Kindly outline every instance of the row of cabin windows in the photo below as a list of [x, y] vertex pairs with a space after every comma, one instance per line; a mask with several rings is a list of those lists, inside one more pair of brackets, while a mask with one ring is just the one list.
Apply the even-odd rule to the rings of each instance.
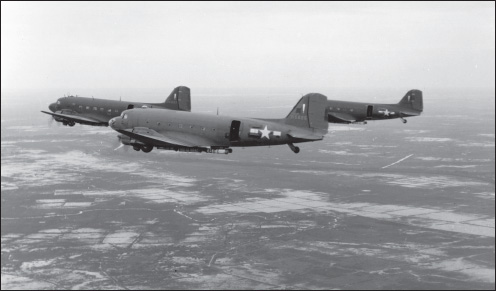
[[[91, 110], [91, 107], [92, 106], [86, 106], [85, 109], [87, 110]], [[98, 111], [98, 107], [92, 107], [92, 108], [94, 111]], [[112, 113], [112, 109], [109, 109], [107, 110], [108, 114]], [[84, 107], [81, 105], [79, 105], [79, 109], [82, 110], [83, 110]], [[100, 111], [103, 112], [106, 110], [103, 108], [99, 108]], [[114, 110], [115, 113], [119, 113], [119, 110], [117, 109]]]
[[[329, 111], [330, 110], [336, 109], [336, 111], [342, 111], [340, 110], [345, 111], [348, 109], [344, 108], [336, 107], [337, 108], [331, 107], [329, 107]], [[350, 108], [349, 111], [352, 112], [355, 110], [352, 108]]]
[[[127, 114], [123, 114], [121, 115], [123, 119], [127, 119], [128, 117], [128, 115]], [[183, 124], [178, 124], [178, 128], [183, 128]], [[188, 125], [190, 129], [193, 129], [194, 127], [194, 125]], [[201, 127], [202, 132], [203, 131], [206, 131], [206, 127]], [[170, 127], [174, 125], [172, 123], [168, 123], [169, 128]], [[157, 125], [159, 126], [162, 124], [159, 122], [157, 122]], [[212, 131], [216, 131], [216, 129], [214, 128], [212, 128]], [[149, 122], [147, 121], [146, 121], [147, 123]]]
[[[189, 128], [192, 129], [196, 126], [193, 125], [188, 125]], [[178, 124], [178, 128], [183, 128], [183, 124]], [[200, 127], [202, 131], [206, 131], [206, 127]], [[169, 123], [168, 124], [169, 127], [173, 126], [173, 124]], [[212, 131], [214, 131], [217, 129], [213, 128], [212, 127]], [[159, 122], [156, 124], [160, 126], [160, 122]]]

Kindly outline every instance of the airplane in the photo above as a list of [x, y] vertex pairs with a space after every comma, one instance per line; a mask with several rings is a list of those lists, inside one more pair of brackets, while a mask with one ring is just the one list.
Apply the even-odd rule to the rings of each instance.
[[[123, 111], [120, 116], [110, 119], [109, 126], [121, 134], [118, 137], [122, 145], [131, 145], [134, 150], [149, 153], [154, 148], [187, 152], [202, 152], [224, 154], [232, 153], [232, 147], [266, 146], [287, 144], [294, 153], [299, 153], [300, 149], [294, 143], [310, 142], [322, 140], [327, 133], [329, 122], [354, 122], [367, 119], [401, 118], [419, 115], [422, 111], [422, 92], [418, 90], [410, 90], [398, 104], [374, 104], [350, 102], [328, 101], [326, 96], [318, 93], [311, 93], [302, 97], [285, 118], [281, 119], [237, 118], [232, 117], [182, 111], [167, 111], [150, 108], [137, 108]], [[344, 113], [344, 108], [349, 111]]]
[[400, 118], [404, 124], [408, 121], [404, 118], [406, 117], [419, 116], [423, 110], [423, 100], [422, 91], [418, 90], [409, 90], [406, 94], [397, 104], [378, 104], [342, 101], [328, 100], [328, 113], [327, 118], [330, 123], [343, 123], [350, 124], [354, 123], [363, 124], [367, 124], [367, 120], [379, 120]]
[[51, 116], [58, 122], [60, 122], [67, 126], [73, 126], [77, 123], [95, 126], [108, 126], [109, 120], [119, 115], [125, 110], [134, 108], [143, 107], [165, 109], [184, 111], [191, 111], [190, 88], [183, 86], [179, 86], [173, 90], [164, 103], [150, 103], [132, 102], [82, 97], [71, 96], [58, 98], [57, 102], [49, 105], [50, 112], [40, 111]]

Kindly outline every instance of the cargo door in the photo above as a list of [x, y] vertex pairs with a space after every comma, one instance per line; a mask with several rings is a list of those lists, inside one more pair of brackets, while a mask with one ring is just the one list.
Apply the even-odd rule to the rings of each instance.
[[240, 132], [239, 134], [241, 122], [237, 120], [233, 120], [231, 124], [229, 136], [229, 140], [232, 142], [239, 141], [240, 137]]

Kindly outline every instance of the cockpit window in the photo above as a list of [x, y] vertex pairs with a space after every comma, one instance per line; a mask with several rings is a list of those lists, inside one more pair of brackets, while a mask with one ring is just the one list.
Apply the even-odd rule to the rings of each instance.
[[123, 119], [127, 119], [127, 114], [124, 114], [123, 117]]
[[57, 104], [60, 105], [62, 103], [59, 101], [57, 101]]

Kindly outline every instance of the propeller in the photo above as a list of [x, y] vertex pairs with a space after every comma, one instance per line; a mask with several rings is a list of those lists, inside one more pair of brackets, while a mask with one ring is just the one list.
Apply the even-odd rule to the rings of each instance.
[[114, 147], [114, 151], [123, 148], [123, 149], [126, 153], [129, 149], [129, 146], [127, 146], [121, 142], [121, 138], [119, 134], [117, 137], [117, 141], [119, 145], [115, 148]]
[[[51, 128], [52, 127], [54, 122], [55, 120], [56, 119], [52, 116], [49, 116], [47, 121], [48, 125]], [[58, 125], [56, 126], [60, 126], [60, 122], [55, 122]]]

